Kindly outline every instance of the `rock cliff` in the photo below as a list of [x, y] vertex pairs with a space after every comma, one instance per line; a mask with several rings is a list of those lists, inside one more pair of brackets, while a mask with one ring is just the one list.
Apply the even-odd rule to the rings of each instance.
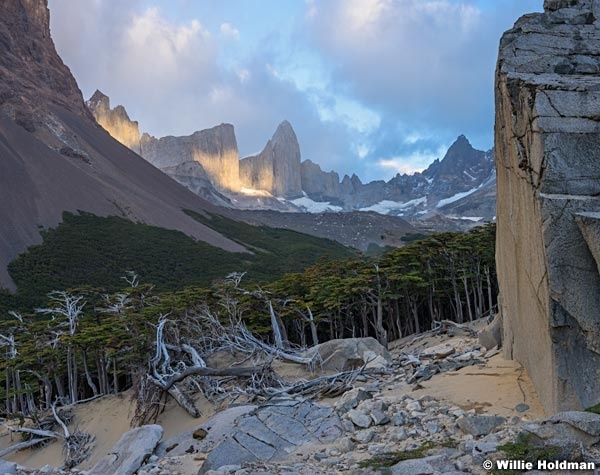
[[269, 140], [262, 152], [256, 156], [244, 158], [240, 162], [240, 180], [243, 186], [248, 188], [265, 190], [278, 197], [291, 198], [302, 196], [300, 149], [297, 138], [291, 124], [287, 121], [283, 121], [278, 127], [271, 140]]
[[500, 309], [504, 322], [505, 354], [523, 363], [531, 376], [547, 412], [585, 408], [600, 402], [600, 281], [598, 255], [598, 212], [600, 205], [600, 0], [545, 0], [544, 13], [525, 15], [501, 39], [496, 76], [496, 119], [495, 134], [498, 204], [497, 264], [500, 289]]
[[303, 191], [318, 201], [332, 201], [340, 198], [340, 182], [339, 175], [335, 172], [326, 172], [322, 171], [319, 165], [310, 160], [306, 160], [301, 163], [301, 181]]
[[159, 168], [173, 167], [186, 162], [195, 161], [201, 165], [212, 184], [222, 191], [239, 191], [239, 157], [234, 128], [231, 124], [222, 124], [210, 129], [198, 131], [189, 136], [176, 137], [172, 136], [163, 137], [158, 139], [145, 133], [141, 139], [141, 155], [152, 164]]
[[100, 91], [96, 90], [92, 97], [86, 103], [87, 107], [92, 113], [97, 122], [114, 138], [135, 152], [141, 154], [139, 125], [137, 121], [131, 121], [123, 105], [119, 105], [111, 110], [109, 97], [104, 94]]

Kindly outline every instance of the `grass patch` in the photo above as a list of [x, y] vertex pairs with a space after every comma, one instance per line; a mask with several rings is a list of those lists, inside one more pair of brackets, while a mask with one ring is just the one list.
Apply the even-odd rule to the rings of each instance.
[[358, 465], [362, 468], [378, 469], [379, 470], [391, 467], [399, 462], [407, 460], [423, 458], [427, 455], [427, 452], [435, 447], [435, 443], [428, 441], [419, 447], [414, 449], [400, 451], [388, 452], [374, 455], [371, 459], [360, 461]]
[[600, 414], [600, 404], [596, 404], [596, 405], [590, 407], [586, 409], [585, 408], [585, 412], [595, 413], [596, 414]]
[[[539, 460], [556, 460], [560, 458], [562, 451], [560, 447], [553, 446], [537, 447], [531, 443], [530, 437], [524, 436], [519, 436], [515, 442], [511, 442], [498, 446], [497, 449], [505, 454], [505, 459], [516, 460], [520, 460], [533, 463], [534, 468]], [[527, 470], [494, 470], [491, 474], [498, 475], [514, 475], [527, 472]]]

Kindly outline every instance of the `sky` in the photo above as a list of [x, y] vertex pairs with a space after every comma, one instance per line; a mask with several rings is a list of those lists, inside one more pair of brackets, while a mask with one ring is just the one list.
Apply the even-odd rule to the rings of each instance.
[[49, 0], [52, 34], [59, 54], [71, 69], [86, 99], [98, 88], [111, 98], [111, 105], [123, 104], [132, 119], [139, 122], [141, 131], [159, 137], [167, 135], [185, 135], [223, 123], [234, 124], [241, 158], [260, 151], [282, 120], [290, 120], [298, 137], [303, 158], [320, 164], [323, 170], [359, 176], [364, 182], [379, 179], [388, 180], [398, 173], [419, 172], [435, 159], [440, 158], [459, 135], [465, 134], [474, 147], [488, 151], [493, 145], [494, 100], [493, 81], [499, 38], [522, 14], [543, 10], [541, 0]]

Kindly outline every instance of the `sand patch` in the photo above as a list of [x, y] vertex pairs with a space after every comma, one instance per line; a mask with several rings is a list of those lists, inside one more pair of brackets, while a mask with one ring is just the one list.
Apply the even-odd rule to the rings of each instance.
[[[90, 402], [72, 407], [73, 420], [69, 427], [71, 431], [78, 430], [92, 434], [95, 438], [90, 457], [77, 468], [86, 470], [92, 467], [98, 459], [110, 451], [122, 435], [132, 428], [130, 424], [136, 406], [131, 400], [131, 390], [117, 395], [109, 395]], [[167, 439], [187, 430], [196, 427], [216, 413], [217, 408], [200, 396], [195, 403], [202, 413], [200, 418], [194, 419], [170, 398], [164, 410], [160, 415], [157, 421], [165, 430], [163, 439]], [[62, 442], [56, 441], [42, 448], [27, 449], [7, 455], [5, 459], [30, 468], [40, 468], [48, 464], [54, 467], [60, 467], [63, 463]], [[0, 450], [20, 442], [20, 434], [15, 434], [10, 435], [6, 429], [0, 429]]]
[[[466, 409], [475, 409], [480, 413], [492, 413], [507, 417], [517, 415], [531, 420], [546, 417], [538, 396], [526, 371], [518, 362], [505, 360], [500, 354], [488, 359], [486, 366], [469, 366], [453, 372], [449, 372], [437, 375], [430, 380], [421, 383], [422, 389], [412, 392], [410, 396], [417, 397], [424, 395], [430, 395], [436, 398], [445, 400]], [[521, 403], [528, 404], [529, 410], [519, 414], [514, 408]]]

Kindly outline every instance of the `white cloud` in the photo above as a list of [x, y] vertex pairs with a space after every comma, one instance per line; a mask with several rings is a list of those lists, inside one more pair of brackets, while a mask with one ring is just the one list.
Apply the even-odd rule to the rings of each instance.
[[234, 26], [227, 22], [225, 22], [220, 25], [220, 32], [223, 37], [228, 39], [235, 40], [239, 39], [240, 35], [240, 34], [239, 30], [234, 27]]
[[412, 174], [416, 172], [421, 172], [427, 168], [436, 158], [442, 158], [445, 154], [449, 146], [444, 145], [433, 151], [417, 151], [387, 158], [382, 158], [378, 159], [377, 164], [381, 169], [388, 173]]
[[151, 8], [132, 18], [131, 23], [123, 33], [120, 43], [120, 48], [116, 52], [114, 60], [124, 80], [135, 80], [136, 84], [129, 84], [147, 91], [158, 88], [175, 88], [204, 76], [211, 77], [216, 55], [216, 47], [209, 34], [202, 26], [198, 20], [191, 20], [188, 24], [179, 25], [165, 19], [158, 8]]

